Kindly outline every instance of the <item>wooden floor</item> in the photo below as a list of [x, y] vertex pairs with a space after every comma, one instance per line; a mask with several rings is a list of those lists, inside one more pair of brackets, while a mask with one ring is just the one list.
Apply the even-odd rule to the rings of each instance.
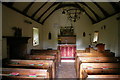
[[57, 78], [76, 78], [76, 74], [74, 66], [74, 62], [62, 62], [60, 67], [59, 68], [58, 72], [57, 73]]

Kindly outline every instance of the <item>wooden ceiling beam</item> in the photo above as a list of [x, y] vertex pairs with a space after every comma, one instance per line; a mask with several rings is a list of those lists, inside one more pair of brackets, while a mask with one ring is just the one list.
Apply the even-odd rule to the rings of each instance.
[[106, 11], [99, 5], [97, 4], [99, 3], [93, 2], [101, 11], [104, 15], [106, 17], [107, 17], [110, 15], [106, 12], [108, 11]]
[[9, 6], [13, 6], [14, 2], [9, 2], [8, 4]]
[[[42, 21], [42, 24], [44, 24], [44, 23], [50, 16], [50, 15], [54, 14], [52, 13], [59, 9], [65, 7], [69, 6], [76, 7], [75, 5], [71, 4], [64, 4], [60, 3], [48, 16]], [[77, 8], [78, 8], [78, 7], [77, 6]]]
[[92, 24], [96, 23], [96, 22], [85, 10], [85, 13], [89, 18], [92, 22]]
[[95, 23], [99, 23], [101, 21], [106, 19], [119, 13], [120, 13], [120, 12], [115, 12], [117, 13], [112, 13], [114, 14], [107, 16], [109, 17], [106, 17], [101, 20], [94, 23], [95, 25]]
[[47, 16], [42, 22], [43, 25], [44, 23], [48, 18], [48, 16], [49, 18], [51, 14], [52, 15], [57, 9], [61, 4], [60, 2], [59, 5]]
[[35, 2], [31, 2], [23, 11], [24, 14], [27, 14], [28, 11], [34, 3]]
[[42, 6], [37, 9], [37, 11], [30, 17], [34, 18], [35, 15], [39, 12], [42, 7], [43, 9], [43, 5], [44, 7], [47, 3], [46, 1]]
[[7, 5], [4, 1], [2, 4], [11, 9], [27, 17], [33, 20], [34, 21], [38, 22], [38, 23], [42, 24], [43, 23], [39, 22], [31, 17], [32, 16], [27, 16], [29, 15], [25, 14], [19, 10], [15, 8], [12, 6]]
[[[94, 24], [96, 22], [84, 9], [84, 11], [89, 18], [92, 22]], [[76, 4], [80, 9], [81, 7], [81, 6], [77, 4]]]
[[83, 2], [78, 2], [84, 5], [93, 13], [97, 20], [98, 21], [102, 19], [90, 8], [87, 4]]
[[120, 10], [120, 6], [114, 2], [110, 2], [110, 3], [115, 11], [115, 12], [119, 12]]
[[14, 2], [1, 2], [4, 4], [8, 6], [13, 6]]
[[42, 15], [37, 19], [37, 21], [41, 21], [40, 20], [45, 14], [48, 10], [57, 4], [58, 4], [58, 2], [54, 2]]
[[[43, 25], [44, 23], [49, 16], [53, 14], [53, 12], [54, 12], [59, 9], [65, 7], [70, 6], [71, 7], [75, 7], [79, 9], [82, 9], [80, 5], [79, 7], [78, 3], [77, 5], [73, 4], [60, 4], [47, 16], [42, 22]], [[96, 23], [97, 22], [93, 19], [92, 18], [87, 12], [85, 12], [88, 17], [89, 17], [92, 22], [92, 23]], [[61, 14], [62, 14], [62, 13], [61, 12]]]

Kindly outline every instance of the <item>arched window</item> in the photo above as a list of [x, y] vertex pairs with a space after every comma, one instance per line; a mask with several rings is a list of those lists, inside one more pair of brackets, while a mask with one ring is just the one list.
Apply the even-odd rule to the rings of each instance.
[[94, 33], [93, 39], [93, 43], [97, 43], [98, 41], [98, 37], [99, 33], [100, 32], [96, 31]]
[[33, 28], [33, 46], [35, 46], [39, 45], [39, 29], [34, 27]]

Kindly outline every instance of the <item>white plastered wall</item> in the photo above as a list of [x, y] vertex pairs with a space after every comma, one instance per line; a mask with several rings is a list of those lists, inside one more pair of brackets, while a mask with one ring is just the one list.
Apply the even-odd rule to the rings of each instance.
[[[59, 10], [54, 13], [45, 21], [44, 25], [40, 25], [40, 24], [26, 17], [11, 9], [4, 6], [3, 7], [3, 11], [4, 15], [2, 15], [3, 19], [2, 21], [3, 23], [2, 28], [3, 26], [3, 33], [2, 31], [3, 36], [13, 36], [13, 32], [11, 28], [14, 26], [16, 26], [22, 28], [23, 32], [23, 36], [30, 37], [31, 37], [28, 42], [28, 54], [30, 51], [30, 49], [37, 48], [45, 49], [50, 48], [57, 49], [57, 41], [58, 37], [57, 37], [59, 33], [59, 28], [62, 27], [71, 25], [69, 24], [71, 23], [67, 20], [67, 16], [66, 15], [62, 15], [61, 10]], [[97, 31], [101, 32], [98, 34], [100, 34], [99, 39], [99, 43], [105, 43], [106, 45], [106, 49], [110, 49], [111, 51], [116, 53], [116, 56], [120, 55], [118, 52], [118, 22], [120, 26], [120, 24], [116, 19], [116, 18], [118, 15], [113, 16], [98, 23], [93, 25], [92, 24], [90, 20], [86, 15], [82, 15], [80, 19], [80, 20], [77, 21], [76, 24], [73, 24], [74, 30], [75, 28], [76, 41], [77, 49], [85, 49], [90, 43], [90, 38], [89, 34], [93, 34], [93, 32], [97, 30]], [[38, 27], [40, 31], [40, 45], [35, 47], [32, 46], [32, 27]], [[3, 44], [2, 52], [3, 56], [3, 58], [6, 58], [7, 56], [7, 48], [6, 39], [0, 39]], [[50, 31], [52, 35], [52, 39], [50, 40], [48, 40], [48, 34]], [[32, 23], [33, 24], [28, 24], [23, 21], [26, 20], [26, 19], [31, 21]], [[105, 30], [101, 30], [102, 25], [103, 26], [106, 25], [106, 29]], [[83, 32], [87, 33], [85, 37], [83, 37]], [[120, 36], [119, 39], [120, 41]]]
[[[71, 24], [67, 18], [68, 17], [64, 14], [62, 14], [62, 9], [60, 9], [58, 10], [51, 15], [46, 21], [43, 26], [43, 48], [46, 49], [48, 48], [57, 49], [57, 43], [58, 43], [57, 41], [60, 27], [70, 26], [70, 24]], [[80, 19], [75, 23], [73, 23], [73, 26], [75, 30], [74, 30], [76, 37], [76, 41], [77, 49], [86, 49], [84, 48], [88, 47], [89, 43], [89, 37], [88, 33], [89, 35], [92, 31], [92, 24], [89, 18], [85, 15], [81, 15]], [[51, 32], [52, 34], [52, 39], [50, 40], [48, 40], [48, 33]], [[84, 37], [82, 36], [83, 34], [84, 31], [86, 34], [86, 36]]]
[[[37, 48], [41, 49], [43, 44], [42, 43], [42, 25], [38, 23], [23, 15], [7, 7], [3, 5], [2, 8], [2, 13], [3, 11], [2, 18], [3, 16], [2, 23], [3, 21], [2, 29], [3, 27], [2, 32], [3, 30], [2, 35], [5, 36], [13, 36], [14, 34], [14, 32], [11, 28], [15, 26], [21, 28], [22, 28], [22, 36], [27, 37], [32, 37], [28, 40], [27, 51], [28, 55], [30, 53], [30, 49]], [[40, 45], [38, 46], [33, 47], [32, 40], [33, 35], [32, 32], [33, 34], [32, 28], [35, 27], [39, 28], [40, 35], [39, 33], [40, 37]], [[7, 45], [6, 40], [7, 39], [3, 38], [3, 44], [2, 48], [3, 52], [2, 50], [3, 58], [5, 58], [7, 57]], [[24, 20], [28, 20], [32, 22], [32, 24], [25, 23]]]
[[[112, 51], [110, 52], [114, 52], [116, 57], [117, 56], [119, 55], [118, 50], [118, 20], [115, 18], [117, 18], [119, 14], [117, 14], [115, 15], [110, 17], [98, 23], [93, 25], [94, 29], [93, 27], [93, 33], [95, 31], [99, 31], [99, 39], [98, 43], [104, 43], [105, 45], [105, 49], [108, 49]], [[106, 28], [105, 29], [101, 29], [105, 24]]]

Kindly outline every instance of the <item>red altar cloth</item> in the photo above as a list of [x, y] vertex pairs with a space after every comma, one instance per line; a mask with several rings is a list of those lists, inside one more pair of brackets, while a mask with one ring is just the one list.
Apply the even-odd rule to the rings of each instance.
[[70, 57], [75, 57], [76, 49], [76, 45], [68, 44], [61, 44], [63, 45], [59, 45], [58, 48], [59, 49], [61, 53], [61, 57], [64, 57], [62, 58], [67, 57], [65, 58]]

